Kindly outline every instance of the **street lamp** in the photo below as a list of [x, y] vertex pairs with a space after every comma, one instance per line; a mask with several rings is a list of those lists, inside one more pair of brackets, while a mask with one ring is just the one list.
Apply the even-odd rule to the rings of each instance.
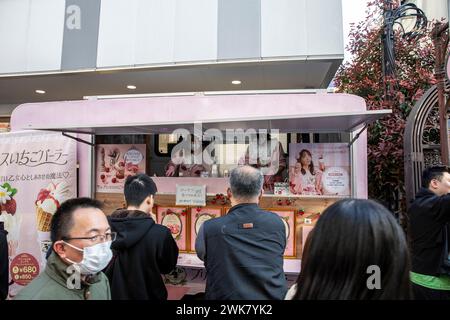
[[427, 27], [428, 20], [424, 12], [413, 3], [406, 3], [394, 8], [394, 2], [391, 0], [385, 0], [383, 16], [384, 20], [383, 47], [383, 72], [385, 77], [395, 77], [395, 62], [394, 39], [395, 26], [401, 32], [403, 37], [411, 39], [422, 35], [422, 31]]

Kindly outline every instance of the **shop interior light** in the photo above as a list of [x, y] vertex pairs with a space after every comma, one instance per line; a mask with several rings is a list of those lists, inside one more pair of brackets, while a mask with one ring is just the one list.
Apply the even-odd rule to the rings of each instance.
[[47, 92], [45, 91], [40, 89], [38, 89], [34, 91], [37, 93], [40, 94], [44, 94]]
[[136, 89], [136, 86], [132, 85], [127, 85], [127, 89], [134, 90]]
[[230, 82], [234, 85], [240, 85], [242, 82], [239, 80], [234, 80]]

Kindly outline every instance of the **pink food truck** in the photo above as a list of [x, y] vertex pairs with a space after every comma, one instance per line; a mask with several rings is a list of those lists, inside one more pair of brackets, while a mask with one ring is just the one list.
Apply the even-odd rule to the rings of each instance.
[[[124, 206], [123, 183], [128, 175], [144, 172], [152, 176], [158, 187], [153, 218], [170, 229], [180, 250], [177, 270], [166, 276], [169, 298], [174, 299], [204, 291], [205, 275], [203, 264], [195, 255], [195, 240], [199, 227], [204, 221], [227, 214], [230, 205], [226, 196], [229, 172], [237, 165], [250, 164], [263, 169], [265, 191], [260, 206], [278, 214], [285, 224], [287, 237], [284, 266], [288, 280], [293, 281], [299, 272], [304, 241], [323, 210], [337, 200], [347, 197], [367, 198], [367, 175], [366, 126], [392, 111], [388, 110], [367, 111], [364, 99], [353, 95], [310, 91], [274, 92], [216, 92], [93, 97], [83, 100], [24, 104], [17, 107], [11, 117], [11, 133], [0, 134], [0, 187], [16, 201], [14, 212], [2, 212], [0, 219], [10, 231], [11, 297], [43, 270], [45, 253], [50, 244], [48, 234], [52, 211], [61, 201], [74, 196], [90, 196], [104, 202], [106, 215]], [[302, 166], [306, 156], [315, 167], [305, 176]]]

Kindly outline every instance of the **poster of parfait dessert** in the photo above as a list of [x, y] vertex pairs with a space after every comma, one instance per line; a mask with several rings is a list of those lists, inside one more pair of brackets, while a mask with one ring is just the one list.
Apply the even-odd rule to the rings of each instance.
[[45, 257], [51, 245], [50, 236], [50, 226], [53, 215], [64, 201], [77, 196], [76, 169], [76, 142], [72, 139], [65, 137], [58, 133], [26, 132], [28, 133], [8, 133], [0, 135], [0, 219], [8, 233], [7, 238], [10, 263], [10, 275], [9, 298], [13, 298], [21, 288], [30, 282], [44, 269], [46, 261]]
[[122, 193], [123, 191], [125, 180], [128, 176], [137, 174], [138, 173], [145, 173], [146, 167], [146, 144], [140, 144], [133, 145], [129, 144], [100, 144], [96, 146], [96, 191], [102, 193]]
[[289, 146], [289, 188], [291, 194], [302, 195], [314, 195], [318, 196], [325, 195], [346, 196], [350, 195], [350, 151], [347, 143], [291, 143]]

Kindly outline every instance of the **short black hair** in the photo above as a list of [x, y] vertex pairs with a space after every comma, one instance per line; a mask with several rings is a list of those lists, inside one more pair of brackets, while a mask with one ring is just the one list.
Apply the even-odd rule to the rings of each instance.
[[134, 206], [139, 207], [146, 198], [151, 195], [155, 195], [157, 191], [156, 185], [152, 179], [147, 175], [143, 173], [132, 176], [128, 176], [125, 182], [124, 189], [124, 193], [127, 206]]
[[102, 203], [97, 200], [85, 197], [70, 199], [62, 203], [60, 207], [56, 211], [51, 221], [50, 233], [52, 243], [61, 240], [70, 236], [69, 233], [73, 225], [73, 214], [77, 209], [82, 208], [91, 208], [102, 209]]
[[430, 182], [434, 179], [441, 181], [442, 177], [445, 172], [450, 173], [450, 168], [447, 166], [441, 165], [437, 165], [435, 166], [429, 167], [424, 170], [422, 174], [422, 187], [427, 188], [429, 188]]

